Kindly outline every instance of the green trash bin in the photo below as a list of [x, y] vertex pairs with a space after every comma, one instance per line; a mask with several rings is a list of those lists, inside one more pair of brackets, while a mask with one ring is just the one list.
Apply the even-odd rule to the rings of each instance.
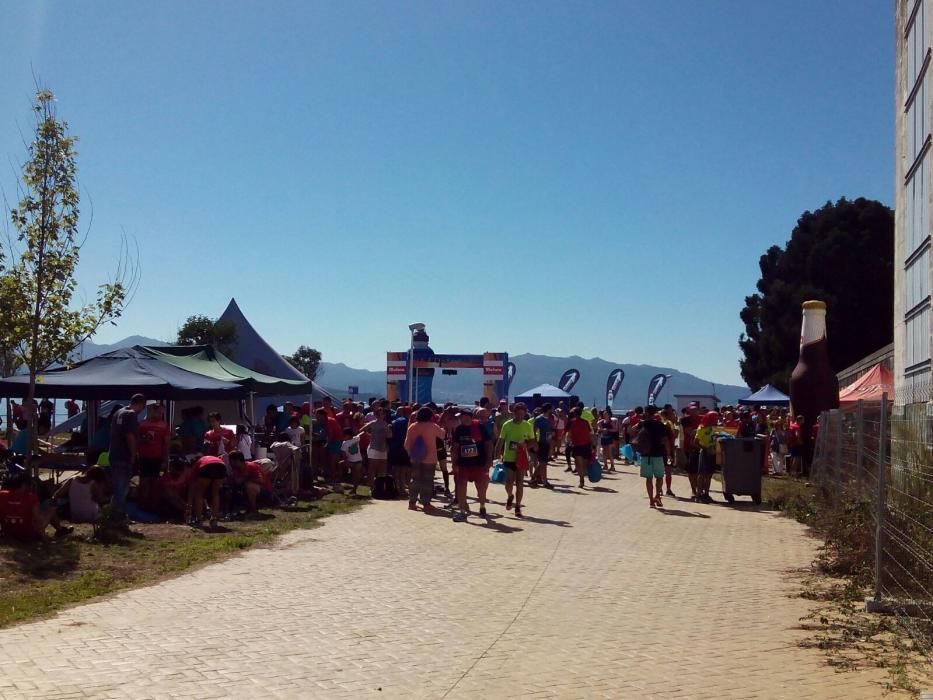
[[755, 504], [761, 504], [762, 480], [761, 470], [763, 459], [764, 441], [756, 438], [723, 438], [719, 440], [721, 455], [721, 472], [723, 496], [727, 502], [734, 503], [734, 496], [750, 496]]

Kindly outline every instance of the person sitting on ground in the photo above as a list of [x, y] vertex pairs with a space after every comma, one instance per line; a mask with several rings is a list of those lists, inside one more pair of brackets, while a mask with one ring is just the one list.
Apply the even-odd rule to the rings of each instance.
[[0, 490], [0, 534], [6, 537], [21, 540], [49, 539], [45, 529], [50, 525], [54, 528], [56, 538], [72, 533], [74, 528], [62, 526], [52, 505], [51, 499], [41, 502], [38, 496], [30, 487], [30, 482], [25, 474], [16, 474], [7, 479], [6, 488]]
[[67, 499], [69, 508], [69, 520], [75, 523], [99, 523], [102, 514], [101, 507], [108, 501], [105, 490], [106, 473], [102, 467], [96, 465], [91, 467], [85, 472], [65, 482], [55, 494], [54, 499]]
[[169, 518], [183, 518], [188, 508], [188, 490], [193, 479], [188, 462], [181, 458], [171, 458], [167, 471], [160, 477], [156, 489], [160, 505], [159, 510], [162, 515]]
[[246, 460], [244, 454], [238, 451], [232, 451], [229, 456], [231, 472], [229, 479], [234, 488], [235, 494], [240, 491], [245, 497], [248, 506], [247, 517], [258, 515], [258, 503], [271, 503], [273, 498], [271, 481], [265, 471], [255, 462]]

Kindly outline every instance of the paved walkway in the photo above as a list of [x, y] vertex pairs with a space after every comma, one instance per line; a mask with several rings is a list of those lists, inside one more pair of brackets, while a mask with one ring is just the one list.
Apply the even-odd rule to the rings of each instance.
[[[808, 610], [789, 571], [808, 566], [816, 545], [795, 522], [767, 513], [667, 499], [664, 513], [648, 509], [642, 481], [629, 470], [601, 481], [599, 490], [527, 491], [524, 521], [504, 512], [502, 486], [491, 486], [493, 521], [458, 524], [446, 518], [408, 512], [401, 503], [375, 503], [353, 514], [332, 518], [317, 530], [290, 534], [277, 549], [255, 551], [168, 582], [70, 610], [49, 620], [0, 631], [0, 697], [7, 698], [462, 698], [847, 698], [881, 698], [884, 672], [834, 673], [820, 652], [798, 648], [797, 620]], [[676, 479], [675, 490], [689, 492], [685, 479]]]

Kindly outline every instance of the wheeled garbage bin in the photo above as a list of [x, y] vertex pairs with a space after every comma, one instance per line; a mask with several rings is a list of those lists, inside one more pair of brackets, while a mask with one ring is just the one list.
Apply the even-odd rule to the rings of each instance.
[[755, 504], [761, 504], [762, 481], [761, 466], [763, 458], [764, 441], [756, 438], [722, 438], [719, 442], [722, 457], [721, 462], [722, 492], [726, 501], [733, 504], [735, 495], [750, 496]]

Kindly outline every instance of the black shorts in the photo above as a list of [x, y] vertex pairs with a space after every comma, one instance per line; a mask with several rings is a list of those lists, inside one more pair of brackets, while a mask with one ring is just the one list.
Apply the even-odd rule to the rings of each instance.
[[612, 431], [611, 433], [611, 437], [613, 442], [618, 442], [620, 438], [620, 433], [617, 431]]
[[502, 465], [505, 470], [512, 471], [517, 471], [517, 462], [502, 462]]
[[613, 444], [614, 438], [610, 436], [600, 436], [600, 442], [601, 446], [608, 446]]
[[213, 481], [226, 479], [227, 475], [226, 466], [222, 463], [211, 463], [201, 467], [199, 470], [197, 475], [199, 479], [208, 479]]
[[448, 456], [447, 450], [444, 448], [438, 448], [437, 451], [437, 456], [438, 460], [446, 460]]
[[581, 457], [588, 458], [592, 456], [592, 447], [588, 445], [581, 446], [573, 446], [571, 449], [571, 453], [573, 457]]
[[159, 478], [161, 474], [161, 468], [163, 463], [163, 459], [153, 458], [138, 458], [138, 464], [139, 476], [142, 478]]
[[402, 467], [402, 468], [411, 466], [411, 462], [407, 451], [403, 448], [394, 448], [390, 447], [388, 451], [388, 465], [392, 467]]
[[537, 452], [539, 463], [545, 464], [549, 461], [550, 457], [550, 445], [547, 443], [538, 443]]

